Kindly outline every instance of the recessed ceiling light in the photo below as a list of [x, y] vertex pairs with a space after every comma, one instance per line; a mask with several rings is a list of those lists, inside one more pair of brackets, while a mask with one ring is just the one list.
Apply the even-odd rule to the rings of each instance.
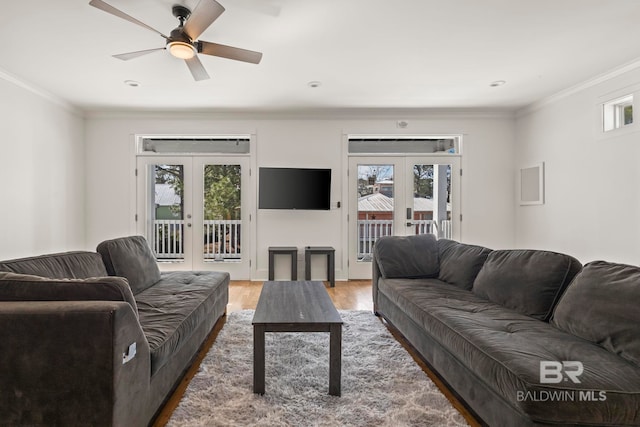
[[140, 85], [141, 84], [137, 81], [131, 80], [126, 80], [125, 79], [124, 84], [131, 87], [139, 87]]
[[498, 87], [503, 85], [506, 84], [506, 81], [502, 80], [498, 80], [493, 82], [490, 84], [490, 87]]
[[317, 87], [321, 86], [322, 83], [319, 81], [310, 81], [309, 83], [308, 81], [308, 86], [313, 88], [317, 88]]

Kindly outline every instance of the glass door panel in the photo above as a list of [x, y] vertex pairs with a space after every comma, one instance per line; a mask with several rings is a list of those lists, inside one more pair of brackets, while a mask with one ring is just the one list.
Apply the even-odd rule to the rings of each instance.
[[250, 279], [249, 240], [243, 230], [250, 230], [242, 224], [248, 224], [250, 203], [248, 187], [249, 157], [175, 157], [171, 158], [139, 156], [137, 161], [138, 171], [138, 232], [146, 236], [162, 270], [216, 270], [229, 272], [234, 280]]
[[149, 171], [152, 176], [150, 183], [152, 187], [150, 193], [153, 198], [152, 225], [151, 238], [149, 242], [157, 259], [169, 261], [184, 261], [184, 222], [185, 216], [183, 200], [184, 188], [184, 166], [173, 164], [154, 164], [149, 166]]
[[394, 212], [394, 164], [383, 165], [367, 164], [357, 164], [358, 177], [357, 222], [357, 262], [370, 261], [374, 243], [380, 237], [393, 234]]
[[145, 236], [161, 268], [168, 269], [191, 269], [192, 219], [190, 184], [191, 180], [191, 160], [184, 158], [154, 157], [137, 157], [137, 214], [138, 233]]
[[459, 158], [446, 156], [434, 157], [419, 157], [415, 156], [399, 157], [362, 157], [352, 156], [349, 161], [349, 277], [353, 279], [365, 279], [371, 277], [371, 264], [373, 249], [376, 241], [383, 236], [394, 235], [434, 234], [437, 238], [460, 239], [459, 187]]
[[349, 278], [371, 278], [371, 262], [373, 250], [376, 241], [383, 236], [398, 234], [398, 229], [403, 230], [402, 221], [398, 225], [397, 218], [403, 219], [401, 211], [403, 204], [396, 198], [404, 199], [404, 181], [398, 178], [398, 173], [403, 174], [404, 162], [403, 158], [375, 157], [350, 157], [349, 169], [350, 173], [349, 186], [350, 201], [349, 206]]
[[241, 246], [241, 220], [242, 216], [241, 195], [241, 165], [213, 165], [209, 164], [204, 166], [203, 226], [203, 253], [204, 259], [209, 261], [240, 260], [242, 255]]
[[228, 271], [234, 280], [250, 279], [249, 246], [250, 240], [244, 230], [248, 230], [250, 206], [249, 187], [249, 157], [221, 156], [219, 157], [198, 157], [193, 159], [194, 178], [194, 194], [197, 194], [194, 210], [194, 223], [198, 224], [194, 242], [194, 268], [198, 269]]
[[452, 235], [451, 218], [452, 220], [451, 189], [452, 164], [432, 164], [414, 163], [412, 167], [413, 189], [412, 199], [413, 203], [411, 219], [408, 218], [408, 234], [433, 234], [440, 238], [452, 239]]
[[409, 157], [407, 167], [407, 180], [412, 181], [407, 185], [411, 192], [406, 196], [411, 209], [407, 211], [406, 234], [432, 234], [439, 238], [459, 240], [460, 231], [459, 194], [459, 182], [460, 174], [458, 157], [439, 157], [425, 158]]

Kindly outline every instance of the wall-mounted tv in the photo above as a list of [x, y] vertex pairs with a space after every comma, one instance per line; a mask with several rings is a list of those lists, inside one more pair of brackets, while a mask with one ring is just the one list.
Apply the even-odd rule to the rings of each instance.
[[306, 210], [330, 210], [331, 184], [331, 169], [276, 168], [262, 167], [259, 170], [259, 198], [258, 205], [259, 209], [283, 209]]

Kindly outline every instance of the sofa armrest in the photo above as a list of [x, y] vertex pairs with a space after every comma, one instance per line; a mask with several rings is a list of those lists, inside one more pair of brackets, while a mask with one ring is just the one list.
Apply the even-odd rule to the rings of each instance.
[[[148, 420], [141, 419], [149, 392], [150, 369], [149, 346], [131, 306], [127, 302], [104, 301], [28, 301], [4, 302], [0, 303], [0, 342], [2, 346], [0, 353], [0, 425], [126, 425], [131, 426], [146, 425]], [[123, 364], [127, 354], [130, 360]]]
[[81, 279], [58, 279], [22, 274], [0, 272], [0, 301], [95, 301], [99, 300], [112, 301], [125, 301], [131, 305], [136, 316], [138, 315], [137, 304], [126, 279], [121, 277], [96, 277]]

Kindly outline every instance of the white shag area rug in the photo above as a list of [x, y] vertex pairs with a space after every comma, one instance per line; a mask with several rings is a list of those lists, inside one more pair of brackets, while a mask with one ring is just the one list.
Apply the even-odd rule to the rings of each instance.
[[342, 366], [341, 397], [328, 395], [329, 363], [329, 333], [266, 333], [266, 392], [262, 396], [253, 393], [253, 311], [240, 311], [231, 313], [169, 421], [168, 426], [397, 426], [467, 426], [466, 422], [376, 316], [368, 311], [339, 311], [343, 320]]

